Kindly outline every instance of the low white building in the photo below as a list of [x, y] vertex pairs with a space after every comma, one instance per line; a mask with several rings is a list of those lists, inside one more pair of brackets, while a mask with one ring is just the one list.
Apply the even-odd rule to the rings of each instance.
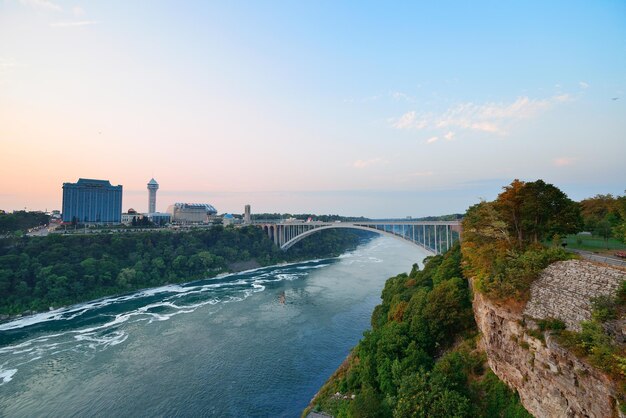
[[198, 224], [209, 223], [213, 216], [217, 214], [217, 210], [210, 204], [198, 203], [176, 203], [168, 207], [167, 211], [171, 216], [171, 222], [181, 224]]

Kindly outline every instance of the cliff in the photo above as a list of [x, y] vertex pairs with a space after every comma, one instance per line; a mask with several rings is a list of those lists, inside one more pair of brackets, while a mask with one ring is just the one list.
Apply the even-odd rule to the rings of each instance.
[[588, 320], [591, 316], [590, 298], [601, 295], [614, 295], [626, 275], [621, 271], [581, 261], [566, 261], [553, 264], [541, 274], [531, 287], [531, 297], [526, 307], [522, 304], [491, 301], [477, 291], [473, 297], [473, 307], [477, 325], [482, 335], [481, 342], [487, 354], [489, 365], [499, 378], [518, 391], [521, 401], [527, 410], [538, 417], [625, 417], [619, 410], [619, 400], [623, 395], [610, 378], [587, 363], [559, 344], [554, 336], [547, 332], [542, 333], [537, 330], [537, 320], [548, 318], [557, 318], [564, 322], [567, 328], [574, 331], [579, 330], [581, 320]]

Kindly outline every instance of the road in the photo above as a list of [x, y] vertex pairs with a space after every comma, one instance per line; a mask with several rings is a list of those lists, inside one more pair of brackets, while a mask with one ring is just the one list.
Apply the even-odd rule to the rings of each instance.
[[617, 266], [622, 267], [626, 267], [626, 259], [621, 259], [617, 257], [608, 255], [602, 255], [598, 254], [588, 251], [578, 250], [569, 248], [567, 251], [579, 254], [582, 258], [589, 260]]

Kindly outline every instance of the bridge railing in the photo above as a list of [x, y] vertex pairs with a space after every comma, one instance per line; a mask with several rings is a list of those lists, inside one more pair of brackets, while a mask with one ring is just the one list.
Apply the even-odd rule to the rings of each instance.
[[331, 222], [311, 221], [307, 222], [296, 220], [283, 221], [279, 222], [255, 224], [265, 230], [274, 243], [286, 250], [296, 242], [311, 234], [313, 230], [337, 228], [352, 228], [365, 230], [393, 236], [403, 239], [421, 247], [434, 254], [438, 254], [447, 250], [460, 238], [460, 221], [414, 221], [410, 220], [402, 221], [398, 220], [385, 222], [376, 221], [356, 222]]

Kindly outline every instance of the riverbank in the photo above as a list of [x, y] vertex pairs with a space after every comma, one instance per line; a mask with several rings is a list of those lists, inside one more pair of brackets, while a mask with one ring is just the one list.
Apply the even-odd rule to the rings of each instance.
[[356, 246], [364, 236], [350, 231], [323, 231], [312, 236], [285, 252], [276, 247], [259, 228], [251, 227], [239, 229], [216, 227], [207, 230], [178, 233], [140, 233], [98, 236], [49, 236], [25, 240], [13, 239], [0, 241], [0, 314], [16, 317], [25, 313], [50, 311], [50, 307], [67, 306], [84, 301], [131, 292], [146, 288], [201, 279], [225, 273], [295, 261], [335, 256]]
[[[416, 248], [390, 238], [375, 238], [338, 257], [295, 263], [291, 262], [179, 285], [164, 286], [79, 305], [49, 321], [28, 324], [23, 320], [10, 330], [0, 330], [0, 369], [18, 371], [0, 389], [0, 416], [23, 417], [46, 415], [63, 416], [144, 416], [175, 415], [235, 417], [258, 416], [298, 416], [325, 380], [342, 361], [370, 324], [369, 317], [379, 298], [385, 278], [398, 269], [410, 270], [412, 264], [426, 255]], [[285, 304], [280, 303], [280, 294], [285, 294]]]
[[442, 417], [446, 416], [479, 417], [504, 416], [529, 417], [515, 393], [496, 377], [487, 366], [485, 352], [477, 342], [477, 328], [474, 322], [469, 288], [466, 281], [462, 280], [460, 245], [445, 254], [429, 258], [422, 272], [414, 268], [410, 274], [401, 274], [387, 280], [382, 295], [382, 303], [374, 308], [371, 317], [372, 330], [368, 331], [346, 359], [321, 388], [301, 414], [305, 418], [311, 410], [333, 416], [412, 416], [417, 410], [421, 416]]

